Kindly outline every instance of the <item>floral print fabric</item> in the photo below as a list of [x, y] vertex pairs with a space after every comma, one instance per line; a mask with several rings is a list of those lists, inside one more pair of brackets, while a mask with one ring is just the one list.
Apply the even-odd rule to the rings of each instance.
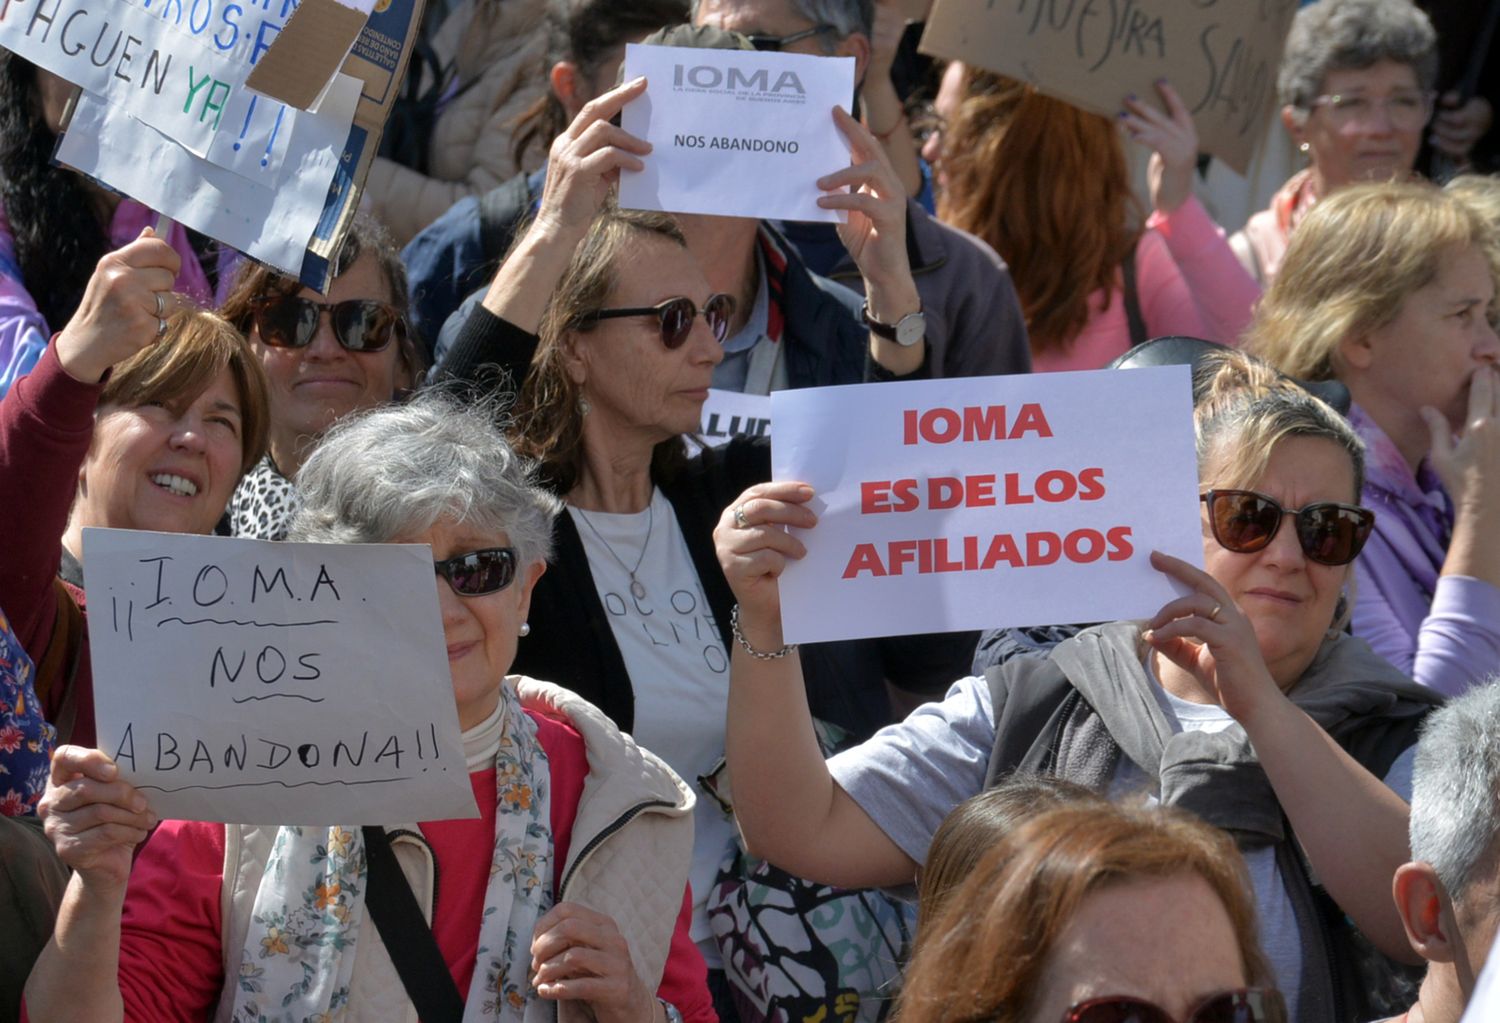
[[[363, 837], [358, 827], [305, 828], [281, 827], [258, 889], [237, 979], [234, 1023], [271, 1021], [336, 1023], [350, 1002], [350, 980], [362, 935], [366, 870]], [[551, 1016], [550, 1006], [531, 997], [528, 976], [531, 938], [538, 918], [551, 906], [553, 865], [548, 762], [530, 718], [522, 712], [512, 681], [506, 680], [501, 697], [504, 719], [495, 760], [497, 799], [495, 835], [473, 978], [465, 1005], [464, 1022], [536, 1023]]]
[[11, 628], [4, 614], [0, 611], [0, 816], [14, 817], [33, 815], [47, 782], [56, 735], [55, 728], [44, 719], [34, 688], [34, 664]]

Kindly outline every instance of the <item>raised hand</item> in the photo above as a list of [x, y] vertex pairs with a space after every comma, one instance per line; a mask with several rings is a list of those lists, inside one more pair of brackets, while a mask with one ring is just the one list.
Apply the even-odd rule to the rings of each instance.
[[864, 278], [873, 314], [881, 314], [880, 294], [890, 293], [892, 298], [916, 295], [906, 248], [906, 193], [882, 148], [871, 133], [842, 108], [834, 108], [834, 121], [850, 144], [852, 165], [819, 179], [816, 186], [830, 193], [817, 199], [821, 208], [848, 210], [849, 218], [838, 227], [839, 236]]
[[779, 579], [789, 560], [805, 557], [805, 546], [785, 528], [813, 528], [818, 518], [806, 503], [813, 497], [813, 488], [798, 482], [773, 482], [754, 485], [742, 493], [722, 515], [713, 535], [720, 565], [741, 609], [741, 621], [748, 633], [756, 625], [780, 632]]
[[115, 762], [101, 750], [65, 745], [54, 751], [48, 785], [37, 807], [46, 833], [63, 861], [88, 885], [122, 893], [129, 877], [135, 847], [143, 842], [157, 822], [144, 797], [132, 784], [121, 779]]
[[1153, 150], [1148, 175], [1153, 208], [1165, 215], [1175, 212], [1192, 194], [1192, 178], [1198, 157], [1198, 136], [1191, 113], [1176, 91], [1163, 79], [1155, 84], [1166, 108], [1165, 112], [1133, 96], [1126, 98], [1120, 119], [1131, 139]]
[[617, 185], [621, 168], [638, 171], [644, 168], [641, 157], [651, 152], [652, 145], [610, 122], [623, 107], [646, 92], [646, 79], [636, 78], [589, 101], [551, 147], [545, 182], [536, 217], [536, 225], [581, 238], [611, 190]]
[[101, 258], [87, 285], [79, 307], [56, 339], [57, 355], [65, 371], [79, 382], [97, 383], [109, 369], [155, 342], [165, 331], [166, 318], [178, 305], [171, 292], [182, 262], [176, 251], [147, 227], [137, 239]]

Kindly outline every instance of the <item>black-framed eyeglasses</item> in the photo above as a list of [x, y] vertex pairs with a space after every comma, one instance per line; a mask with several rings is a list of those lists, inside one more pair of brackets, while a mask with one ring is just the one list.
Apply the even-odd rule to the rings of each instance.
[[1347, 565], [1357, 557], [1372, 531], [1375, 520], [1374, 511], [1354, 505], [1331, 502], [1310, 504], [1298, 509], [1286, 508], [1269, 496], [1251, 490], [1209, 490], [1199, 498], [1207, 505], [1212, 535], [1223, 548], [1238, 553], [1255, 553], [1267, 547], [1278, 531], [1284, 516], [1294, 516], [1299, 544], [1309, 560], [1331, 566]]
[[755, 50], [762, 51], [780, 51], [789, 46], [805, 39], [837, 31], [834, 25], [823, 23], [808, 29], [780, 37], [760, 34], [753, 34], [746, 36]]
[[1179, 1021], [1159, 1006], [1147, 1000], [1129, 996], [1112, 996], [1097, 998], [1073, 1005], [1065, 1013], [1061, 1023], [1284, 1023], [1286, 1016], [1285, 1004], [1281, 995], [1273, 989], [1250, 988], [1227, 991], [1214, 995], [1196, 1005], [1183, 1020]]
[[509, 547], [497, 547], [477, 550], [434, 562], [435, 574], [446, 579], [455, 593], [462, 596], [480, 596], [498, 592], [511, 584], [515, 577], [517, 558], [516, 549]]
[[354, 299], [333, 303], [325, 303], [295, 295], [264, 295], [251, 300], [250, 304], [252, 321], [261, 341], [271, 346], [296, 349], [308, 346], [316, 335], [323, 312], [329, 311], [335, 338], [345, 350], [353, 352], [377, 352], [383, 350], [405, 330], [404, 319], [392, 305], [372, 299]]
[[[682, 346], [690, 336], [693, 323], [700, 311], [691, 299], [679, 296], [667, 299], [655, 306], [602, 309], [579, 317], [578, 326], [584, 329], [590, 328], [599, 320], [612, 318], [657, 316], [661, 339], [667, 349], [674, 350]], [[702, 313], [717, 342], [723, 343], [736, 307], [736, 298], [724, 293], [715, 293], [706, 300]]]

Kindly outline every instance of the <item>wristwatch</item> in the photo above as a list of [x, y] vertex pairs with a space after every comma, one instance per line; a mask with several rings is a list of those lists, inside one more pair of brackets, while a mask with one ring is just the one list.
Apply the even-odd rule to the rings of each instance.
[[921, 310], [905, 315], [895, 325], [889, 325], [876, 320], [870, 313], [868, 302], [864, 302], [861, 311], [862, 320], [872, 333], [905, 347], [913, 346], [922, 340], [925, 335], [925, 316]]

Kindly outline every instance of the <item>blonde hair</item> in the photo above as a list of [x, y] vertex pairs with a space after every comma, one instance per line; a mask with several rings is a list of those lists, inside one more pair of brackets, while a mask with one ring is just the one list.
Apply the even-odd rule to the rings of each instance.
[[1359, 337], [1393, 322], [1410, 295], [1434, 281], [1446, 256], [1466, 246], [1480, 245], [1494, 261], [1484, 223], [1470, 205], [1428, 183], [1353, 184], [1318, 202], [1294, 232], [1280, 271], [1257, 307], [1255, 317], [1243, 340], [1243, 347], [1289, 375], [1308, 380], [1332, 379], [1338, 375], [1338, 349], [1345, 340]]
[[[1485, 244], [1492, 268], [1500, 268], [1500, 177], [1474, 174], [1465, 174], [1452, 178], [1443, 191], [1461, 201], [1477, 214], [1484, 223], [1486, 230]], [[1500, 271], [1497, 271], [1497, 284], [1500, 284]], [[1491, 316], [1494, 321], [1496, 310], [1492, 309]]]
[[239, 404], [242, 454], [241, 475], [255, 465], [264, 454], [269, 426], [268, 386], [261, 366], [243, 335], [219, 314], [196, 308], [182, 308], [167, 317], [167, 329], [162, 338], [114, 367], [100, 397], [99, 407], [134, 408], [158, 402], [169, 407], [191, 404], [226, 368], [230, 374]]
[[1195, 370], [1197, 396], [1194, 411], [1200, 486], [1246, 488], [1261, 477], [1277, 444], [1293, 436], [1326, 439], [1343, 449], [1350, 459], [1354, 482], [1352, 499], [1357, 501], [1364, 479], [1364, 445], [1344, 418], [1323, 401], [1260, 360], [1232, 349], [1205, 355]]

